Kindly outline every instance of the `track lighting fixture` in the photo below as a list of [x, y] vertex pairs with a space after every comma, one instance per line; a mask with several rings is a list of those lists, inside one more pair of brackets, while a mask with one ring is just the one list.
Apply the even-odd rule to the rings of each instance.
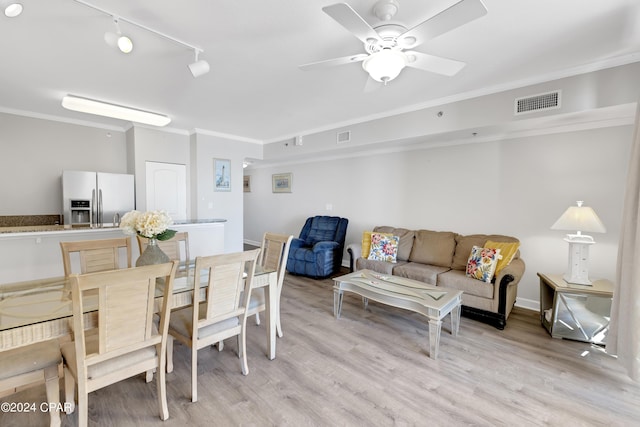
[[205, 60], [199, 60], [198, 57], [201, 50], [197, 49], [194, 49], [195, 53], [195, 62], [188, 65], [189, 68], [194, 78], [198, 77], [209, 72], [210, 71], [210, 67], [209, 63]]
[[0, 6], [5, 16], [11, 18], [19, 16], [23, 12], [23, 8], [22, 4], [13, 0], [0, 0]]
[[[210, 67], [206, 60], [198, 60], [198, 56], [205, 51], [196, 46], [190, 44], [149, 27], [133, 20], [118, 15], [82, 0], [73, 0], [76, 2], [103, 13], [112, 17], [116, 27], [116, 34], [107, 32], [104, 37], [106, 42], [111, 46], [117, 46], [122, 52], [127, 53], [131, 52], [133, 48], [133, 41], [127, 36], [122, 34], [119, 27], [119, 22], [122, 21], [134, 26], [152, 33], [181, 45], [186, 47], [194, 51], [196, 59], [194, 63], [188, 65], [191, 72], [194, 77], [198, 77], [209, 72]], [[1, 2], [7, 0], [0, 0]]]
[[114, 17], [114, 21], [116, 32], [114, 33], [110, 32], [106, 32], [104, 36], [106, 43], [110, 46], [115, 47], [117, 46], [120, 51], [124, 53], [130, 53], [133, 49], [133, 43], [131, 39], [127, 36], [122, 34], [118, 21], [118, 17]]

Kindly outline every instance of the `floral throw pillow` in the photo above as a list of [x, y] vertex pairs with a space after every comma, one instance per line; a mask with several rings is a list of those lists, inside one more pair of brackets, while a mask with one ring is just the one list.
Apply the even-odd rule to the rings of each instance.
[[399, 237], [386, 235], [379, 233], [371, 233], [371, 244], [368, 259], [371, 260], [377, 260], [396, 263], [399, 240]]
[[477, 246], [473, 246], [466, 268], [466, 276], [485, 282], [490, 283], [494, 275], [498, 261], [501, 257], [500, 253], [500, 249], [490, 248], [485, 248]]

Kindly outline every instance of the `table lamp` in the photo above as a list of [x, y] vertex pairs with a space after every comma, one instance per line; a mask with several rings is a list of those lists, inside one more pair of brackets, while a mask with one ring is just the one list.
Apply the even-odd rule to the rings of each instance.
[[561, 230], [576, 231], [576, 234], [567, 234], [564, 240], [569, 243], [568, 271], [563, 277], [565, 281], [572, 284], [585, 285], [591, 286], [591, 282], [588, 277], [588, 268], [589, 246], [596, 243], [591, 236], [582, 234], [582, 231], [589, 232], [597, 232], [602, 233], [606, 232], [605, 227], [592, 208], [583, 206], [583, 201], [577, 201], [577, 206], [570, 206], [555, 223], [551, 227], [552, 230]]

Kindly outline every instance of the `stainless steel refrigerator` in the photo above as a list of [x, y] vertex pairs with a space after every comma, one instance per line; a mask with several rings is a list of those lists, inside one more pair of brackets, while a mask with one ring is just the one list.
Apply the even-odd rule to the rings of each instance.
[[64, 170], [62, 176], [62, 187], [64, 224], [73, 227], [101, 227], [118, 225], [120, 219], [126, 213], [135, 208], [135, 198], [134, 175], [84, 171], [70, 171]]

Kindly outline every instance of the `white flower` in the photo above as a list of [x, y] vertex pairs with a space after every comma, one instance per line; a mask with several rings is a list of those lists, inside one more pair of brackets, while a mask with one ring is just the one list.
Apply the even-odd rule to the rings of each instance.
[[125, 214], [121, 220], [120, 227], [125, 234], [138, 234], [144, 237], [151, 238], [156, 238], [167, 230], [172, 223], [171, 217], [165, 211], [150, 211], [143, 213], [134, 210]]

